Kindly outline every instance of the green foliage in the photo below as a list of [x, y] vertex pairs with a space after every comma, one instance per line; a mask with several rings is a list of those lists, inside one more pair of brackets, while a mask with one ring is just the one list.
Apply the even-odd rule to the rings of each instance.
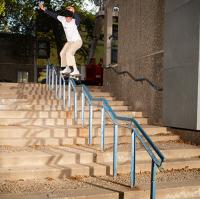
[[[38, 5], [38, 0], [0, 0], [0, 32], [4, 32], [17, 33], [29, 35], [36, 35], [38, 39], [44, 39], [50, 41], [52, 47], [57, 49], [58, 55], [65, 41], [65, 36], [61, 24], [37, 9]], [[87, 58], [88, 50], [89, 46], [88, 44], [92, 37], [93, 30], [95, 17], [93, 14], [83, 10], [84, 1], [80, 0], [70, 0], [66, 1], [62, 0], [45, 0], [45, 6], [50, 10], [56, 11], [59, 15], [65, 10], [67, 6], [72, 5], [75, 7], [76, 11], [80, 14], [81, 20], [81, 26], [79, 27], [84, 43], [83, 47], [78, 51], [80, 59]]]
[[4, 16], [6, 11], [6, 7], [7, 5], [11, 5], [17, 1], [14, 0], [0, 0], [0, 16]]

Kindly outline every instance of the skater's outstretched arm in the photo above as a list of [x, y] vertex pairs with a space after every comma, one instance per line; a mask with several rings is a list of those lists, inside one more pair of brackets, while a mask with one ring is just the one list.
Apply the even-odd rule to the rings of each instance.
[[57, 14], [51, 11], [50, 11], [45, 7], [43, 6], [45, 5], [40, 3], [39, 5], [40, 9], [53, 18], [57, 20], [59, 19], [57, 19], [58, 15]]
[[74, 13], [73, 17], [75, 20], [76, 25], [79, 26], [80, 24], [80, 20], [81, 22], [79, 14], [75, 13]]

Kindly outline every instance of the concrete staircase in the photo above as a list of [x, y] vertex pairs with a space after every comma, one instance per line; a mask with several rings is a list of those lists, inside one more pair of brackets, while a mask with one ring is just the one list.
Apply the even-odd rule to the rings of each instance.
[[[1, 180], [37, 179], [52, 178], [66, 179], [66, 177], [85, 176], [104, 176], [112, 174], [112, 155], [113, 133], [113, 127], [109, 119], [106, 120], [105, 143], [105, 152], [100, 151], [100, 121], [101, 115], [99, 106], [94, 107], [93, 130], [93, 145], [88, 145], [88, 110], [86, 107], [85, 118], [86, 127], [81, 128], [81, 101], [79, 92], [78, 111], [78, 123], [74, 125], [73, 115], [73, 111], [63, 111], [60, 102], [56, 99], [51, 91], [47, 90], [46, 85], [38, 84], [16, 84], [4, 83], [0, 85], [0, 176]], [[200, 169], [200, 147], [185, 143], [180, 140], [179, 136], [171, 133], [164, 127], [155, 126], [150, 124], [142, 112], [135, 112], [122, 101], [117, 101], [110, 93], [101, 91], [101, 87], [88, 87], [92, 95], [98, 97], [100, 96], [108, 99], [110, 104], [117, 114], [124, 116], [134, 116], [151, 138], [163, 152], [167, 159], [163, 166], [164, 171], [180, 169]], [[119, 129], [118, 164], [118, 171], [119, 175], [126, 175], [130, 173], [130, 145], [131, 139], [129, 130], [121, 126]], [[151, 162], [146, 152], [139, 142], [137, 142], [136, 165], [136, 173], [147, 172], [151, 170]], [[200, 182], [194, 185], [200, 189]], [[140, 198], [145, 198], [144, 195]]]

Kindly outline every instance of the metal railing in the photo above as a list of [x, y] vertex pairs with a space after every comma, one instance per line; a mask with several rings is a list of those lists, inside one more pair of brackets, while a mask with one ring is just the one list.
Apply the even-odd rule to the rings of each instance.
[[133, 76], [130, 72], [126, 71], [119, 71], [114, 67], [111, 65], [106, 66], [102, 67], [107, 70], [110, 69], [114, 71], [117, 75], [127, 75], [133, 80], [136, 82], [140, 82], [144, 83], [142, 82], [147, 82], [154, 90], [159, 91], [163, 91], [163, 88], [160, 87], [148, 79], [149, 78], [141, 77], [137, 78]]
[[[113, 151], [113, 176], [116, 177], [117, 175], [118, 150], [118, 129], [120, 125], [126, 128], [130, 129], [131, 135], [131, 162], [130, 181], [131, 187], [135, 186], [136, 180], [136, 138], [138, 138], [140, 142], [143, 146], [149, 155], [151, 159], [151, 186], [150, 199], [156, 199], [156, 178], [158, 170], [162, 165], [163, 161], [165, 161], [165, 157], [160, 151], [138, 122], [132, 117], [126, 117], [118, 116], [113, 110], [106, 99], [102, 98], [97, 98], [93, 97], [88, 89], [85, 85], [81, 85], [81, 94], [82, 100], [81, 110], [82, 128], [85, 124], [84, 117], [86, 100], [88, 101], [89, 109], [89, 121], [88, 144], [92, 144], [93, 132], [93, 106], [96, 106], [100, 104], [101, 108], [101, 149], [104, 150], [105, 142], [105, 134], [106, 118], [106, 114], [108, 115], [112, 122], [114, 126], [113, 130], [114, 134]], [[68, 109], [71, 109], [71, 90], [74, 94], [74, 118], [76, 122], [78, 115], [77, 112], [77, 88], [76, 84], [74, 80], [69, 78], [68, 85]], [[48, 65], [47, 68], [47, 84], [50, 89], [54, 89], [56, 92], [56, 82], [55, 77], [57, 77], [55, 71], [57, 70], [53, 67]], [[63, 80], [63, 85], [61, 82], [63, 76], [59, 74], [60, 79], [58, 89], [61, 94], [59, 97], [62, 96], [64, 101], [66, 100], [65, 91], [65, 80]], [[65, 104], [65, 102], [62, 103]]]
[[113, 110], [106, 99], [102, 98], [96, 98], [92, 96], [88, 89], [85, 85], [81, 85], [82, 93], [81, 92], [82, 100], [82, 109], [81, 113], [82, 121], [82, 127], [84, 127], [84, 121], [85, 103], [87, 99], [89, 107], [89, 127], [88, 144], [92, 144], [93, 116], [93, 106], [96, 105], [95, 102], [101, 102], [101, 149], [104, 150], [105, 140], [105, 127], [106, 123], [105, 118], [106, 120], [105, 114], [107, 113], [112, 122], [114, 126], [114, 132], [113, 155], [113, 176], [116, 177], [117, 175], [117, 170], [118, 148], [118, 130], [119, 126], [121, 126], [120, 122], [127, 122], [128, 124], [122, 126], [131, 130], [131, 174], [130, 181], [131, 187], [135, 186], [136, 178], [136, 173], [135, 169], [136, 161], [136, 139], [137, 137], [149, 155], [152, 161], [151, 166], [151, 188], [150, 199], [156, 199], [156, 179], [158, 168], [161, 168], [162, 164], [165, 159], [164, 155], [160, 151], [138, 122], [134, 118], [128, 117], [122, 117], [117, 115]]
[[70, 78], [69, 77], [68, 84], [68, 110], [71, 110], [71, 89], [74, 93], [74, 119], [76, 124], [77, 122], [78, 115], [77, 111], [78, 113], [77, 107], [78, 109], [77, 104], [77, 95], [76, 84], [74, 80]]
[[53, 65], [48, 64], [46, 67], [46, 84], [50, 90], [54, 91], [55, 89], [55, 94], [56, 98], [60, 99], [62, 103], [62, 107], [65, 111], [66, 107], [66, 81], [63, 76]]

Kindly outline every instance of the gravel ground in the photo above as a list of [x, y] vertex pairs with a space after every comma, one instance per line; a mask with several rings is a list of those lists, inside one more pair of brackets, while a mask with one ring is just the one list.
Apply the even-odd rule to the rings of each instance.
[[[66, 178], [62, 180], [55, 179], [49, 178], [38, 180], [35, 179], [31, 180], [25, 180], [21, 179], [17, 181], [12, 181], [8, 180], [2, 181], [0, 179], [0, 193], [23, 193], [46, 192], [52, 192], [56, 191], [57, 192], [61, 191], [74, 190], [81, 188], [81, 189], [86, 188], [90, 188], [95, 186], [116, 189], [123, 186], [130, 190], [129, 183], [130, 175], [118, 175], [115, 180], [112, 176], [90, 177], [80, 177], [82, 176], [76, 177]], [[164, 172], [158, 173], [157, 183], [175, 183], [186, 182], [194, 180], [200, 180], [200, 169], [189, 170], [184, 169], [180, 170], [175, 170]], [[150, 182], [150, 173], [146, 172], [146, 173], [137, 174], [137, 185], [146, 184]]]

